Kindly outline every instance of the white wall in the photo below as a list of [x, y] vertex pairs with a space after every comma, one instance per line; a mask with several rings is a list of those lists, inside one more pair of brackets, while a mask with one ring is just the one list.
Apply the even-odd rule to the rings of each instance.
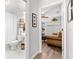
[[[48, 11], [44, 13], [44, 16], [50, 17], [48, 18], [42, 18], [42, 22], [45, 22], [43, 23], [48, 22], [50, 22], [48, 23], [52, 22], [52, 19], [56, 17], [59, 21], [59, 23], [55, 25], [56, 24], [52, 25], [46, 24], [45, 28], [46, 32], [45, 30], [46, 33], [44, 34], [49, 35], [53, 35], [53, 33], [59, 32], [62, 28], [61, 23], [63, 19], [62, 18], [62, 14], [61, 16], [62, 12], [62, 10], [61, 6], [62, 8], [61, 4], [60, 4], [53, 6], [49, 7], [50, 9], [47, 8], [47, 10]], [[45, 7], [44, 10], [45, 8], [45, 10], [41, 11], [43, 12], [46, 10], [46, 9]]]
[[[63, 19], [61, 19], [61, 17], [56, 18], [59, 19], [58, 23], [55, 23], [53, 24], [53, 23], [51, 23], [51, 18], [45, 18], [45, 20], [42, 18], [42, 22], [45, 23], [45, 25], [41, 27], [44, 27], [45, 28], [45, 35], [53, 35], [53, 33], [59, 32], [62, 29], [62, 24], [61, 24]], [[51, 23], [51, 24], [50, 23]]]
[[53, 35], [53, 33], [59, 32], [61, 29], [61, 25], [55, 25], [51, 26], [48, 26], [44, 29], [46, 29], [46, 33], [44, 34], [49, 35]]
[[6, 33], [5, 37], [6, 35], [6, 41], [5, 39], [6, 43], [8, 42], [12, 42], [10, 41], [16, 40], [16, 36], [17, 30], [16, 31], [17, 27], [17, 23], [16, 23], [18, 19], [17, 16], [8, 12], [5, 12], [5, 19], [6, 31], [5, 35]]
[[[29, 24], [30, 28], [29, 34], [30, 32], [30, 49], [29, 47], [30, 51], [29, 52], [31, 53], [29, 54], [30, 56], [29, 55], [30, 59], [32, 59], [32, 58], [39, 50], [39, 20], [38, 22], [39, 9], [37, 8], [39, 8], [38, 4], [39, 6], [38, 0], [30, 0], [30, 8], [29, 12], [30, 16], [29, 19], [30, 17], [29, 22], [30, 20]], [[37, 27], [32, 27], [32, 13], [38, 14], [37, 15]]]

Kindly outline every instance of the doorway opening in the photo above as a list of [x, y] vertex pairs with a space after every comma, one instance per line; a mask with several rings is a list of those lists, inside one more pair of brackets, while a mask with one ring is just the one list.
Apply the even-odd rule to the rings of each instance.
[[64, 35], [63, 30], [63, 23], [64, 19], [62, 18], [64, 18], [63, 13], [62, 9], [63, 11], [63, 7], [62, 4], [63, 6], [62, 2], [57, 3], [53, 4], [54, 3], [45, 6], [41, 8], [40, 9], [40, 13], [39, 11], [40, 15], [40, 23], [41, 27], [40, 25], [41, 29], [40, 28], [41, 36], [41, 47], [40, 45], [41, 49], [41, 54], [40, 52], [37, 56], [36, 55], [34, 59], [53, 59], [51, 58], [56, 59], [62, 59], [63, 53], [62, 48], [63, 50], [63, 33]]
[[29, 26], [28, 25], [29, 21], [28, 23], [29, 17], [28, 11], [29, 13], [28, 4], [29, 6], [28, 2], [30, 1], [22, 0], [6, 0], [5, 3], [5, 19], [6, 29], [5, 38], [6, 36], [5, 43], [6, 48], [5, 46], [6, 54], [6, 59], [29, 59], [29, 45], [28, 47], [29, 43]]

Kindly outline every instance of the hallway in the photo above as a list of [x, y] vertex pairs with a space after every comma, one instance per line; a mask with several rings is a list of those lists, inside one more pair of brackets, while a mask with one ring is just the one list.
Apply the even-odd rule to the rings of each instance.
[[[63, 26], [64, 22], [63, 18], [64, 18], [62, 14], [63, 14], [63, 0], [62, 1], [60, 0], [49, 0], [51, 1], [47, 0], [6, 0], [5, 8], [5, 12], [6, 28], [6, 38], [5, 40], [6, 44], [4, 45], [8, 46], [7, 45], [13, 48], [9, 50], [6, 49], [6, 59], [62, 59], [62, 44], [64, 37], [63, 38], [62, 40], [62, 33], [64, 36], [64, 32], [63, 34], [62, 29], [64, 30]], [[35, 53], [39, 52], [39, 50], [40, 52], [42, 48], [42, 52], [41, 52], [36, 55]], [[43, 37], [45, 41], [48, 41], [42, 43]], [[51, 45], [48, 45], [49, 44]]]

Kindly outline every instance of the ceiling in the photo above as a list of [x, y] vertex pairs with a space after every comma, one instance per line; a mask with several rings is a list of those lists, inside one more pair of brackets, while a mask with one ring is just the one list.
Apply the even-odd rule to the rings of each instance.
[[39, 0], [39, 4], [40, 2], [39, 6], [42, 7], [46, 5], [51, 4], [57, 2], [61, 2], [63, 0]]
[[18, 15], [21, 15], [25, 12], [26, 0], [6, 0], [5, 9], [5, 11]]
[[58, 4], [53, 6], [47, 7], [42, 9], [42, 15], [45, 16], [51, 17], [51, 18], [61, 14], [61, 4]]

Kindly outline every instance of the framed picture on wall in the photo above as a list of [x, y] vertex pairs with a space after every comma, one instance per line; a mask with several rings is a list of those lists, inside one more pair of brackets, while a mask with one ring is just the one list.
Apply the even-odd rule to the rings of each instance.
[[73, 0], [69, 0], [67, 8], [67, 16], [68, 20], [67, 18], [68, 22], [71, 22], [73, 19]]
[[32, 13], [32, 27], [37, 27], [37, 15], [34, 13]]

